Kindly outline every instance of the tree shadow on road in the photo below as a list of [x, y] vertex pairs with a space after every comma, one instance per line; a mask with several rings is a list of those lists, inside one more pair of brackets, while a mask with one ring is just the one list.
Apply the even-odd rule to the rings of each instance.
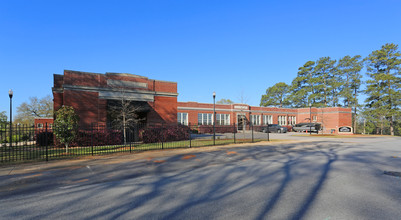
[[[182, 160], [183, 154], [167, 158], [162, 162], [148, 161], [127, 162], [114, 165], [108, 165], [99, 172], [95, 171], [96, 175], [91, 176], [91, 180], [69, 188], [63, 188], [51, 195], [42, 196], [40, 200], [49, 203], [46, 210], [35, 209], [35, 204], [20, 206], [18, 200], [13, 201], [13, 197], [8, 197], [7, 203], [17, 207], [15, 211], [11, 211], [1, 215], [5, 218], [28, 216], [35, 218], [52, 218], [61, 215], [65, 217], [79, 214], [84, 219], [94, 219], [101, 218], [114, 219], [118, 218], [145, 219], [187, 219], [193, 215], [206, 219], [221, 218], [228, 215], [228, 210], [244, 207], [244, 216], [235, 216], [239, 218], [244, 217], [250, 219], [265, 219], [278, 216], [287, 219], [301, 219], [306, 217], [313, 206], [319, 193], [323, 189], [334, 164], [339, 159], [338, 152], [346, 149], [334, 143], [325, 143], [307, 142], [282, 146], [256, 146], [245, 148], [235, 148], [231, 150], [202, 153], [196, 153], [196, 157], [190, 160]], [[278, 209], [283, 201], [287, 201], [293, 192], [288, 192], [288, 187], [301, 183], [300, 178], [307, 179], [307, 186], [302, 186], [303, 191], [299, 195], [294, 205], [285, 216], [281, 216]], [[27, 201], [36, 201], [37, 194], [28, 194], [23, 197]], [[78, 181], [89, 176], [84, 173], [75, 177], [71, 181]], [[256, 192], [255, 198], [240, 199], [243, 194], [247, 195]], [[49, 189], [59, 187], [58, 185], [49, 185]], [[246, 206], [238, 203], [250, 203]], [[303, 148], [299, 145], [310, 146]]]

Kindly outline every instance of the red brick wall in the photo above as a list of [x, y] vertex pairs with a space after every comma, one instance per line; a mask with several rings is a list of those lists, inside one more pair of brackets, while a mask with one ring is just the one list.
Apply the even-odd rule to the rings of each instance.
[[59, 108], [61, 108], [64, 102], [63, 101], [63, 93], [61, 93], [53, 92], [53, 109], [55, 113]]
[[154, 91], [161, 92], [177, 93], [177, 84], [172, 82], [157, 81], [157, 79], [154, 83]]
[[106, 85], [106, 83], [104, 75], [92, 73], [88, 73], [75, 71], [64, 70], [64, 84], [67, 85], [87, 86], [94, 87], [100, 87]]
[[155, 101], [150, 106], [154, 109], [147, 115], [148, 121], [149, 122], [160, 122], [173, 123], [177, 123], [177, 98], [175, 97], [171, 97], [155, 96]]
[[[312, 108], [312, 117], [317, 116], [317, 122], [322, 124], [324, 133], [331, 133], [331, 130], [334, 129], [334, 133], [338, 133], [338, 128], [344, 126], [352, 126], [352, 113], [350, 108], [332, 107], [326, 108]], [[309, 108], [304, 108], [302, 109], [298, 109], [298, 116], [300, 120], [299, 122], [309, 122]]]
[[[268, 107], [261, 107], [245, 106], [248, 108], [243, 111], [231, 111], [234, 110], [239, 110], [234, 108], [235, 105], [216, 105], [216, 114], [230, 114], [230, 124], [237, 123], [237, 115], [240, 113], [244, 113], [248, 120], [250, 119], [250, 114], [248, 110], [250, 109], [253, 115], [260, 115], [262, 125], [264, 123], [262, 115], [272, 115], [273, 121], [274, 124], [278, 124], [278, 116], [286, 116], [287, 124], [289, 121], [289, 116], [296, 116], [296, 123], [309, 122], [310, 114], [310, 108], [295, 109]], [[325, 133], [329, 133], [333, 128], [337, 132], [339, 127], [344, 126], [351, 126], [352, 117], [351, 110], [352, 109], [335, 107], [336, 108], [312, 108], [312, 122], [322, 123]], [[206, 103], [186, 102], [179, 102], [178, 107], [188, 107], [195, 108], [195, 110], [191, 109], [179, 109], [177, 112], [188, 113], [188, 122], [192, 124], [198, 124], [198, 113], [209, 113], [213, 114], [213, 104]], [[263, 114], [256, 111], [264, 111]], [[314, 115], [317, 120], [313, 121]], [[198, 110], [202, 108], [206, 110]]]
[[[99, 99], [99, 92], [78, 91], [66, 89], [63, 89], [63, 85], [82, 86], [99, 88], [108, 88], [107, 81], [108, 79], [132, 82], [147, 83], [147, 88], [133, 88], [136, 90], [146, 90], [160, 92], [177, 93], [177, 83], [164, 81], [150, 80], [146, 77], [115, 73], [97, 74], [77, 71], [65, 70], [63, 75], [54, 75], [54, 90], [53, 94], [54, 100], [54, 110], [58, 110], [63, 105], [72, 106], [80, 117], [80, 124], [86, 126], [96, 123], [101, 125], [107, 123], [107, 100], [103, 99]], [[148, 102], [152, 109], [148, 114], [148, 122], [177, 122], [177, 97], [156, 96], [154, 98], [154, 102]], [[126, 88], [129, 90], [134, 89], [132, 88]], [[57, 90], [61, 88], [61, 92]]]
[[95, 122], [107, 122], [105, 121], [99, 121], [101, 113], [105, 112], [107, 110], [99, 107], [99, 101], [97, 92], [87, 92], [79, 91], [65, 90], [64, 93], [64, 105], [68, 106], [72, 106], [77, 114], [79, 115], [80, 119], [80, 126], [89, 126]]
[[36, 118], [35, 117], [34, 122], [35, 127], [38, 127], [39, 122], [40, 123], [44, 126], [43, 127], [44, 130], [47, 122], [48, 129], [51, 129], [51, 125], [54, 123], [54, 119], [50, 118]]
[[54, 79], [54, 88], [61, 88], [63, 84], [64, 78], [64, 76], [63, 75], [59, 75], [55, 74], [53, 75]]

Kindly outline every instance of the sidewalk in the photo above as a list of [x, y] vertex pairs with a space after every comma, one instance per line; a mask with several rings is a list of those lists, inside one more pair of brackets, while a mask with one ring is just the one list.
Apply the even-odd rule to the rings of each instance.
[[64, 169], [69, 167], [82, 166], [88, 166], [103, 164], [114, 164], [139, 160], [150, 160], [157, 161], [158, 158], [169, 157], [179, 155], [192, 154], [201, 152], [222, 151], [231, 148], [247, 147], [248, 146], [273, 145], [309, 141], [311, 140], [273, 140], [269, 142], [265, 141], [254, 143], [233, 144], [202, 147], [158, 150], [146, 151], [128, 154], [126, 153], [118, 153], [105, 155], [91, 156], [87, 156], [71, 159], [54, 160], [48, 161], [30, 162], [19, 164], [5, 164], [0, 167], [0, 176], [5, 176], [19, 174], [24, 174], [57, 169]]

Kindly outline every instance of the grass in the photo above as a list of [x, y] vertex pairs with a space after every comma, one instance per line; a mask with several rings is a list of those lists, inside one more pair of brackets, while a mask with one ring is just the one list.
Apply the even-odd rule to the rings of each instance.
[[[37, 161], [49, 159], [58, 159], [92, 155], [98, 155], [114, 153], [142, 151], [154, 150], [169, 149], [182, 148], [197, 147], [212, 146], [214, 145], [213, 140], [207, 139], [196, 139], [189, 141], [189, 140], [159, 143], [154, 143], [123, 145], [97, 146], [77, 147], [70, 147], [67, 153], [65, 148], [59, 148], [51, 146], [46, 149], [46, 147], [40, 147], [32, 145], [19, 146], [7, 147], [6, 146], [0, 147], [0, 163], [18, 163], [26, 161]], [[215, 139], [215, 145], [219, 145], [234, 144], [234, 139]], [[236, 139], [235, 143], [248, 143], [252, 142], [252, 139]], [[259, 139], [254, 139], [254, 142], [259, 142], [265, 140]]]

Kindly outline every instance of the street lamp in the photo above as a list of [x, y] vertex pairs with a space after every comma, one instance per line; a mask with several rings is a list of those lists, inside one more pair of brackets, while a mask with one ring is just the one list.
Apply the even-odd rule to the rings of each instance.
[[9, 132], [10, 130], [9, 135], [9, 145], [11, 149], [12, 145], [12, 103], [13, 91], [10, 89], [8, 93], [10, 98], [10, 123]]
[[215, 120], [216, 116], [215, 112], [216, 114], [215, 109], [215, 100], [216, 94], [217, 93], [213, 92], [213, 143], [215, 146]]
[[312, 120], [311, 111], [312, 104], [310, 103], [309, 102], [310, 112], [310, 136], [312, 134], [311, 131], [312, 124], [311, 123]]

